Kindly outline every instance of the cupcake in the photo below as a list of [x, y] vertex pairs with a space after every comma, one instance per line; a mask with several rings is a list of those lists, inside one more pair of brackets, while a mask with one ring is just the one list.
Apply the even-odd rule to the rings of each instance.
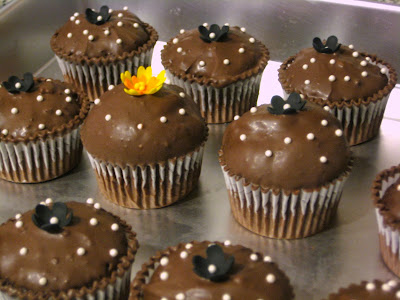
[[346, 46], [339, 44], [336, 36], [330, 36], [324, 44], [319, 38], [314, 38], [312, 48], [306, 48], [284, 61], [279, 70], [279, 80], [286, 93], [296, 92], [301, 94], [303, 98], [323, 106], [328, 106], [331, 113], [340, 120], [346, 137], [350, 145], [355, 145], [369, 140], [378, 135], [381, 123], [389, 96], [397, 81], [394, 69], [387, 63], [373, 55], [354, 50], [353, 45]]
[[207, 138], [207, 127], [195, 103], [179, 87], [170, 85], [163, 85], [165, 78], [164, 70], [156, 77], [152, 77], [151, 66], [146, 69], [140, 66], [137, 76], [133, 76], [128, 72], [121, 74], [123, 83], [114, 87], [110, 85], [109, 90], [95, 104], [82, 128], [82, 141], [87, 151], [98, 181], [99, 186], [106, 198], [112, 202], [125, 207], [142, 209], [163, 207], [172, 204], [185, 196], [196, 186], [200, 174], [204, 145]]
[[127, 70], [132, 73], [136, 73], [139, 66], [150, 66], [154, 46], [158, 38], [156, 30], [148, 24], [143, 22], [135, 15], [128, 11], [126, 6], [123, 10], [114, 11], [103, 5], [98, 13], [88, 7], [84, 14], [75, 13], [68, 22], [58, 29], [51, 39], [50, 45], [55, 54], [65, 80], [72, 83], [86, 93], [92, 101], [96, 99], [107, 90], [108, 86], [120, 83], [119, 74]]
[[223, 123], [232, 121], [235, 115], [241, 115], [252, 107], [256, 106], [262, 73], [269, 59], [268, 49], [259, 41], [247, 33], [245, 28], [233, 27], [226, 25], [221, 28], [215, 24], [209, 26], [204, 24], [197, 29], [187, 31], [181, 30], [179, 34], [167, 43], [161, 53], [162, 63], [171, 82], [185, 89], [186, 93], [192, 97], [199, 107], [202, 115], [208, 123]]
[[339, 289], [338, 293], [333, 293], [328, 296], [328, 300], [351, 300], [355, 299], [370, 300], [395, 300], [400, 299], [400, 287], [398, 282], [394, 280], [391, 280], [385, 283], [379, 280], [375, 280], [372, 282], [363, 281], [359, 284], [352, 284], [348, 287]]
[[150, 258], [149, 262], [145, 263], [132, 282], [130, 300], [178, 299], [176, 300], [192, 299], [228, 300], [235, 299], [252, 299], [279, 300], [294, 299], [294, 294], [288, 278], [269, 257], [260, 254], [240, 245], [231, 245], [228, 240], [224, 243], [204, 241], [200, 242], [182, 243], [174, 247], [170, 247]]
[[400, 237], [400, 216], [398, 203], [400, 202], [400, 165], [382, 171], [378, 175], [373, 183], [372, 190], [372, 195], [375, 207], [379, 232], [380, 251], [383, 259], [388, 268], [400, 278], [400, 263], [399, 259], [400, 255], [399, 241]]
[[11, 76], [8, 81], [3, 82], [0, 90], [0, 178], [13, 182], [26, 183], [32, 183], [45, 181], [53, 179], [64, 174], [76, 166], [80, 160], [82, 151], [82, 145], [80, 139], [80, 127], [89, 110], [89, 102], [86, 97], [76, 91], [71, 84], [49, 79], [39, 78], [33, 78], [32, 73], [25, 73], [22, 80], [15, 76]]
[[138, 246], [135, 234], [124, 221], [100, 208], [99, 204], [88, 198], [88, 204], [73, 202], [53, 202], [48, 198], [45, 203], [37, 205], [35, 209], [15, 216], [4, 223], [0, 226], [0, 283], [0, 298], [8, 300], [17, 299], [128, 299], [131, 268]]
[[264, 105], [253, 108], [228, 126], [223, 137], [219, 158], [227, 187], [233, 215], [240, 224], [251, 231], [267, 237], [290, 239], [306, 237], [321, 231], [329, 225], [336, 212], [345, 180], [348, 176], [351, 168], [351, 154], [338, 120], [327, 111], [314, 104], [302, 101], [298, 94], [292, 93], [286, 102], [279, 96], [272, 97], [272, 105]]

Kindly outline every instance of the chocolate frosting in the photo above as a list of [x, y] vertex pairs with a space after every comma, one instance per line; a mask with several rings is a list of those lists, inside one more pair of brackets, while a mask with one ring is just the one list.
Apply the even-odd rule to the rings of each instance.
[[[72, 16], [70, 20], [57, 30], [51, 39], [51, 46], [56, 55], [68, 60], [73, 60], [77, 62], [84, 61], [90, 62], [93, 59], [99, 59], [105, 61], [120, 59], [127, 54], [136, 54], [154, 45], [158, 37], [157, 33], [152, 27], [147, 24], [142, 22], [137, 16], [130, 12], [123, 10], [112, 11], [110, 20], [100, 25], [90, 23], [82, 13], [77, 16]], [[90, 36], [92, 36], [93, 40], [89, 40]], [[116, 42], [120, 39], [121, 43]]]
[[379, 280], [375, 280], [369, 283], [367, 281], [363, 281], [359, 284], [352, 284], [346, 288], [342, 288], [336, 293], [329, 295], [328, 300], [378, 300], [391, 300], [399, 299], [399, 297], [395, 295], [400, 295], [400, 287], [397, 281], [393, 280], [385, 283]]
[[8, 92], [4, 87], [0, 87], [0, 140], [5, 141], [26, 141], [45, 136], [52, 133], [61, 133], [66, 130], [76, 128], [82, 123], [88, 112], [89, 108], [89, 103], [86, 97], [75, 92], [72, 85], [61, 81], [41, 78], [35, 78], [34, 83], [34, 87], [28, 92], [22, 92], [13, 94]]
[[[341, 130], [339, 121], [327, 111], [312, 103], [307, 102], [305, 109], [292, 114], [275, 115], [268, 112], [268, 105], [258, 106], [255, 112], [249, 111], [228, 126], [224, 134], [220, 154], [220, 164], [233, 176], [243, 177], [245, 182], [268, 189], [272, 188], [290, 190], [317, 188], [339, 177], [348, 170], [351, 162], [351, 153]], [[327, 159], [322, 163], [323, 157]], [[313, 139], [307, 139], [312, 135]]]
[[[199, 112], [197, 105], [187, 95], [181, 94], [183, 90], [179, 87], [165, 84], [157, 93], [140, 96], [131, 96], [124, 92], [124, 86], [122, 83], [101, 96], [99, 104], [94, 106], [84, 123], [81, 130], [82, 142], [89, 153], [98, 159], [122, 166], [128, 165], [132, 166], [162, 162], [172, 158], [182, 156], [194, 150], [205, 142], [207, 135], [207, 127]], [[105, 120], [107, 115], [111, 117], [110, 121]], [[162, 117], [166, 118], [164, 123]]]
[[[378, 60], [375, 56], [356, 51], [346, 46], [342, 45], [338, 51], [329, 54], [317, 52], [314, 48], [306, 48], [284, 62], [279, 70], [279, 79], [285, 91], [289, 93], [294, 91], [304, 95], [307, 99], [314, 100], [319, 100], [320, 105], [325, 101], [328, 103], [335, 103], [348, 102], [356, 100], [362, 101], [380, 92], [380, 99], [393, 88], [396, 82], [396, 76], [394, 70], [387, 64], [382, 61]], [[391, 87], [388, 92], [383, 90], [390, 84]], [[385, 74], [381, 74], [381, 68], [385, 68]]]
[[[49, 294], [55, 296], [62, 291], [74, 294], [71, 290], [85, 287], [89, 292], [92, 284], [96, 281], [96, 289], [105, 284], [104, 277], [111, 277], [120, 276], [120, 272], [128, 269], [133, 261], [137, 246], [136, 240], [128, 225], [117, 217], [101, 209], [97, 209], [92, 205], [75, 202], [67, 202], [67, 207], [73, 211], [73, 219], [71, 224], [63, 228], [62, 233], [50, 233], [37, 227], [32, 220], [33, 210], [27, 212], [18, 217], [10, 219], [0, 226], [0, 271], [1, 289], [13, 293], [17, 292], [18, 297], [25, 299], [24, 291], [29, 291], [30, 295], [29, 299], [49, 298]], [[110, 253], [111, 249], [117, 249], [117, 254], [114, 258]], [[93, 226], [90, 222], [91, 218], [96, 218], [97, 224]], [[79, 256], [78, 251], [81, 246], [84, 250], [84, 254]], [[110, 227], [116, 223], [119, 228], [115, 231]], [[39, 283], [41, 278], [46, 278], [44, 286]], [[22, 226], [18, 227], [17, 223], [22, 221]]]
[[[176, 247], [172, 247], [156, 255], [152, 260], [151, 265], [155, 262], [160, 262], [161, 258], [168, 259], [167, 264], [158, 266], [152, 275], [149, 282], [143, 285], [140, 283], [142, 274], [139, 272], [133, 283], [134, 290], [131, 294], [131, 300], [137, 299], [137, 291], [140, 290], [144, 300], [158, 300], [164, 297], [167, 299], [177, 299], [176, 295], [180, 293], [185, 294], [185, 299], [198, 300], [217, 300], [224, 299], [223, 294], [228, 294], [233, 299], [254, 299], [275, 300], [293, 299], [294, 296], [292, 288], [286, 275], [272, 262], [264, 262], [262, 255], [240, 245], [228, 246], [218, 242], [215, 243], [205, 242], [193, 242], [189, 244], [180, 244]], [[227, 256], [233, 255], [234, 259], [234, 264], [228, 275], [228, 280], [217, 282], [213, 282], [197, 275], [193, 270], [192, 260], [194, 256], [199, 255], [206, 258], [206, 248], [212, 244], [216, 244], [220, 245]], [[168, 275], [166, 280], [162, 280], [162, 272], [167, 272]], [[142, 269], [142, 273], [148, 268], [145, 264]], [[270, 281], [266, 280], [269, 275]]]
[[[227, 37], [221, 41], [207, 42], [200, 38], [200, 34], [198, 29], [190, 30], [178, 35], [167, 43], [161, 53], [161, 57], [164, 68], [180, 78], [201, 84], [208, 84], [218, 88], [224, 87], [236, 81], [245, 79], [262, 72], [266, 66], [269, 58], [269, 54], [268, 50], [260, 41], [256, 40], [252, 43], [248, 40], [253, 36], [241, 31], [239, 27], [230, 27]], [[203, 67], [200, 63], [201, 60], [205, 63]], [[238, 52], [242, 47], [244, 52]], [[228, 64], [224, 63], [227, 58]], [[180, 47], [182, 52], [178, 52]]]

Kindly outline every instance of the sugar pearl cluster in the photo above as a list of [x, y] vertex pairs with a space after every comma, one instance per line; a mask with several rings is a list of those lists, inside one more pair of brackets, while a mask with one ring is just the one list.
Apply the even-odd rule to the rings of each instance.
[[[383, 292], [390, 292], [395, 288], [398, 286], [398, 281], [394, 280], [391, 280], [387, 282], [382, 284], [380, 288]], [[376, 290], [379, 288], [376, 284], [372, 282], [369, 282], [365, 284], [365, 288], [366, 290], [371, 292]], [[396, 299], [400, 299], [400, 289], [397, 288], [397, 290], [395, 294], [396, 298]]]

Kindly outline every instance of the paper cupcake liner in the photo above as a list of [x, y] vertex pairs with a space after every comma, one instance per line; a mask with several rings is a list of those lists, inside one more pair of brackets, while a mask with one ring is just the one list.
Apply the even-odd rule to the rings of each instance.
[[88, 153], [89, 158], [96, 175], [97, 181], [102, 192], [110, 201], [121, 206], [125, 207], [141, 209], [158, 208], [170, 205], [187, 195], [196, 185], [200, 176], [204, 144], [194, 151], [184, 156], [173, 158], [165, 162], [148, 165], [128, 166], [124, 168], [97, 159]]
[[32, 183], [50, 180], [62, 175], [76, 166], [80, 161], [82, 150], [82, 145], [80, 139], [79, 127], [62, 135], [50, 135], [45, 138], [31, 141], [14, 143], [12, 142], [0, 141], [0, 178], [13, 182], [26, 183]]
[[222, 169], [227, 187], [231, 205], [232, 213], [236, 220], [247, 229], [256, 233], [267, 237], [285, 239], [303, 238], [317, 233], [326, 228], [335, 216], [342, 192], [344, 184], [349, 174], [348, 170], [337, 179], [320, 188], [315, 189], [311, 191], [303, 189], [294, 192], [281, 190], [264, 190], [260, 187], [255, 187], [250, 184], [246, 185], [243, 178], [239, 179], [235, 176], [230, 176], [222, 165]]
[[152, 56], [153, 52], [153, 48], [151, 48], [146, 51], [137, 55], [130, 57], [111, 63], [106, 64], [102, 63], [96, 64], [89, 64], [85, 62], [78, 64], [69, 61], [63, 58], [56, 56], [59, 65], [65, 80], [66, 81], [74, 84], [78, 88], [87, 94], [89, 99], [93, 101], [106, 91], [110, 85], [118, 85], [121, 81], [120, 74], [128, 70], [132, 74], [136, 74], [139, 66], [143, 66], [146, 67], [151, 65]]
[[246, 79], [238, 81], [222, 88], [217, 88], [210, 85], [203, 85], [185, 80], [173, 75], [170, 71], [166, 70], [166, 75], [172, 84], [182, 87], [188, 95], [190, 95], [198, 106], [203, 117], [207, 123], [222, 123], [231, 122], [236, 115], [241, 115], [248, 111], [252, 107], [256, 106], [258, 97], [262, 73], [259, 73]]

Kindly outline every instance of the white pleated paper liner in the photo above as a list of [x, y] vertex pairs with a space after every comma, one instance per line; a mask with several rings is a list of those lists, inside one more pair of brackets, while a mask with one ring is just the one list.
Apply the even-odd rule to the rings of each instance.
[[110, 201], [121, 206], [130, 208], [143, 209], [158, 208], [170, 205], [181, 199], [193, 190], [197, 183], [200, 175], [204, 148], [204, 143], [194, 151], [180, 157], [172, 158], [165, 162], [161, 162], [149, 165], [127, 166], [123, 168], [117, 165], [102, 161], [88, 154], [90, 161], [95, 172], [99, 188]]
[[49, 135], [42, 139], [36, 139], [32, 141], [22, 142], [12, 142], [0, 141], [0, 178], [13, 182], [26, 183], [30, 183], [41, 182], [53, 179], [64, 174], [76, 166], [80, 161], [82, 150], [82, 145], [80, 139], [79, 127], [69, 132], [59, 135], [55, 134]]
[[82, 61], [80, 65], [75, 62], [64, 59], [58, 56], [56, 56], [59, 65], [65, 80], [66, 81], [72, 83], [83, 92], [87, 94], [88, 98], [93, 101], [101, 96], [106, 91], [110, 85], [118, 85], [121, 81], [120, 74], [129, 71], [132, 75], [136, 74], [139, 66], [143, 66], [146, 67], [151, 65], [152, 56], [153, 52], [153, 48], [151, 48], [146, 51], [134, 56], [125, 58], [118, 61], [107, 63], [89, 64]]
[[246, 112], [252, 107], [257, 106], [257, 101], [259, 92], [262, 73], [259, 73], [243, 80], [240, 80], [225, 87], [221, 88], [217, 88], [210, 85], [204, 85], [182, 79], [177, 76], [174, 76], [170, 71], [166, 70], [166, 75], [172, 84], [182, 87], [188, 95], [190, 95], [198, 106], [203, 117], [207, 123], [224, 123], [233, 121], [234, 117], [238, 115], [240, 116]]
[[222, 166], [224, 177], [230, 200], [232, 213], [236, 220], [244, 227], [253, 232], [267, 237], [283, 239], [293, 239], [306, 237], [318, 233], [326, 228], [336, 214], [337, 209], [341, 196], [344, 184], [350, 173], [348, 169], [336, 179], [319, 188], [316, 188], [311, 191], [304, 189], [295, 191], [275, 190], [270, 189], [266, 190], [260, 187], [256, 187], [251, 184], [245, 184], [244, 179], [233, 175], [229, 175], [224, 166]]

